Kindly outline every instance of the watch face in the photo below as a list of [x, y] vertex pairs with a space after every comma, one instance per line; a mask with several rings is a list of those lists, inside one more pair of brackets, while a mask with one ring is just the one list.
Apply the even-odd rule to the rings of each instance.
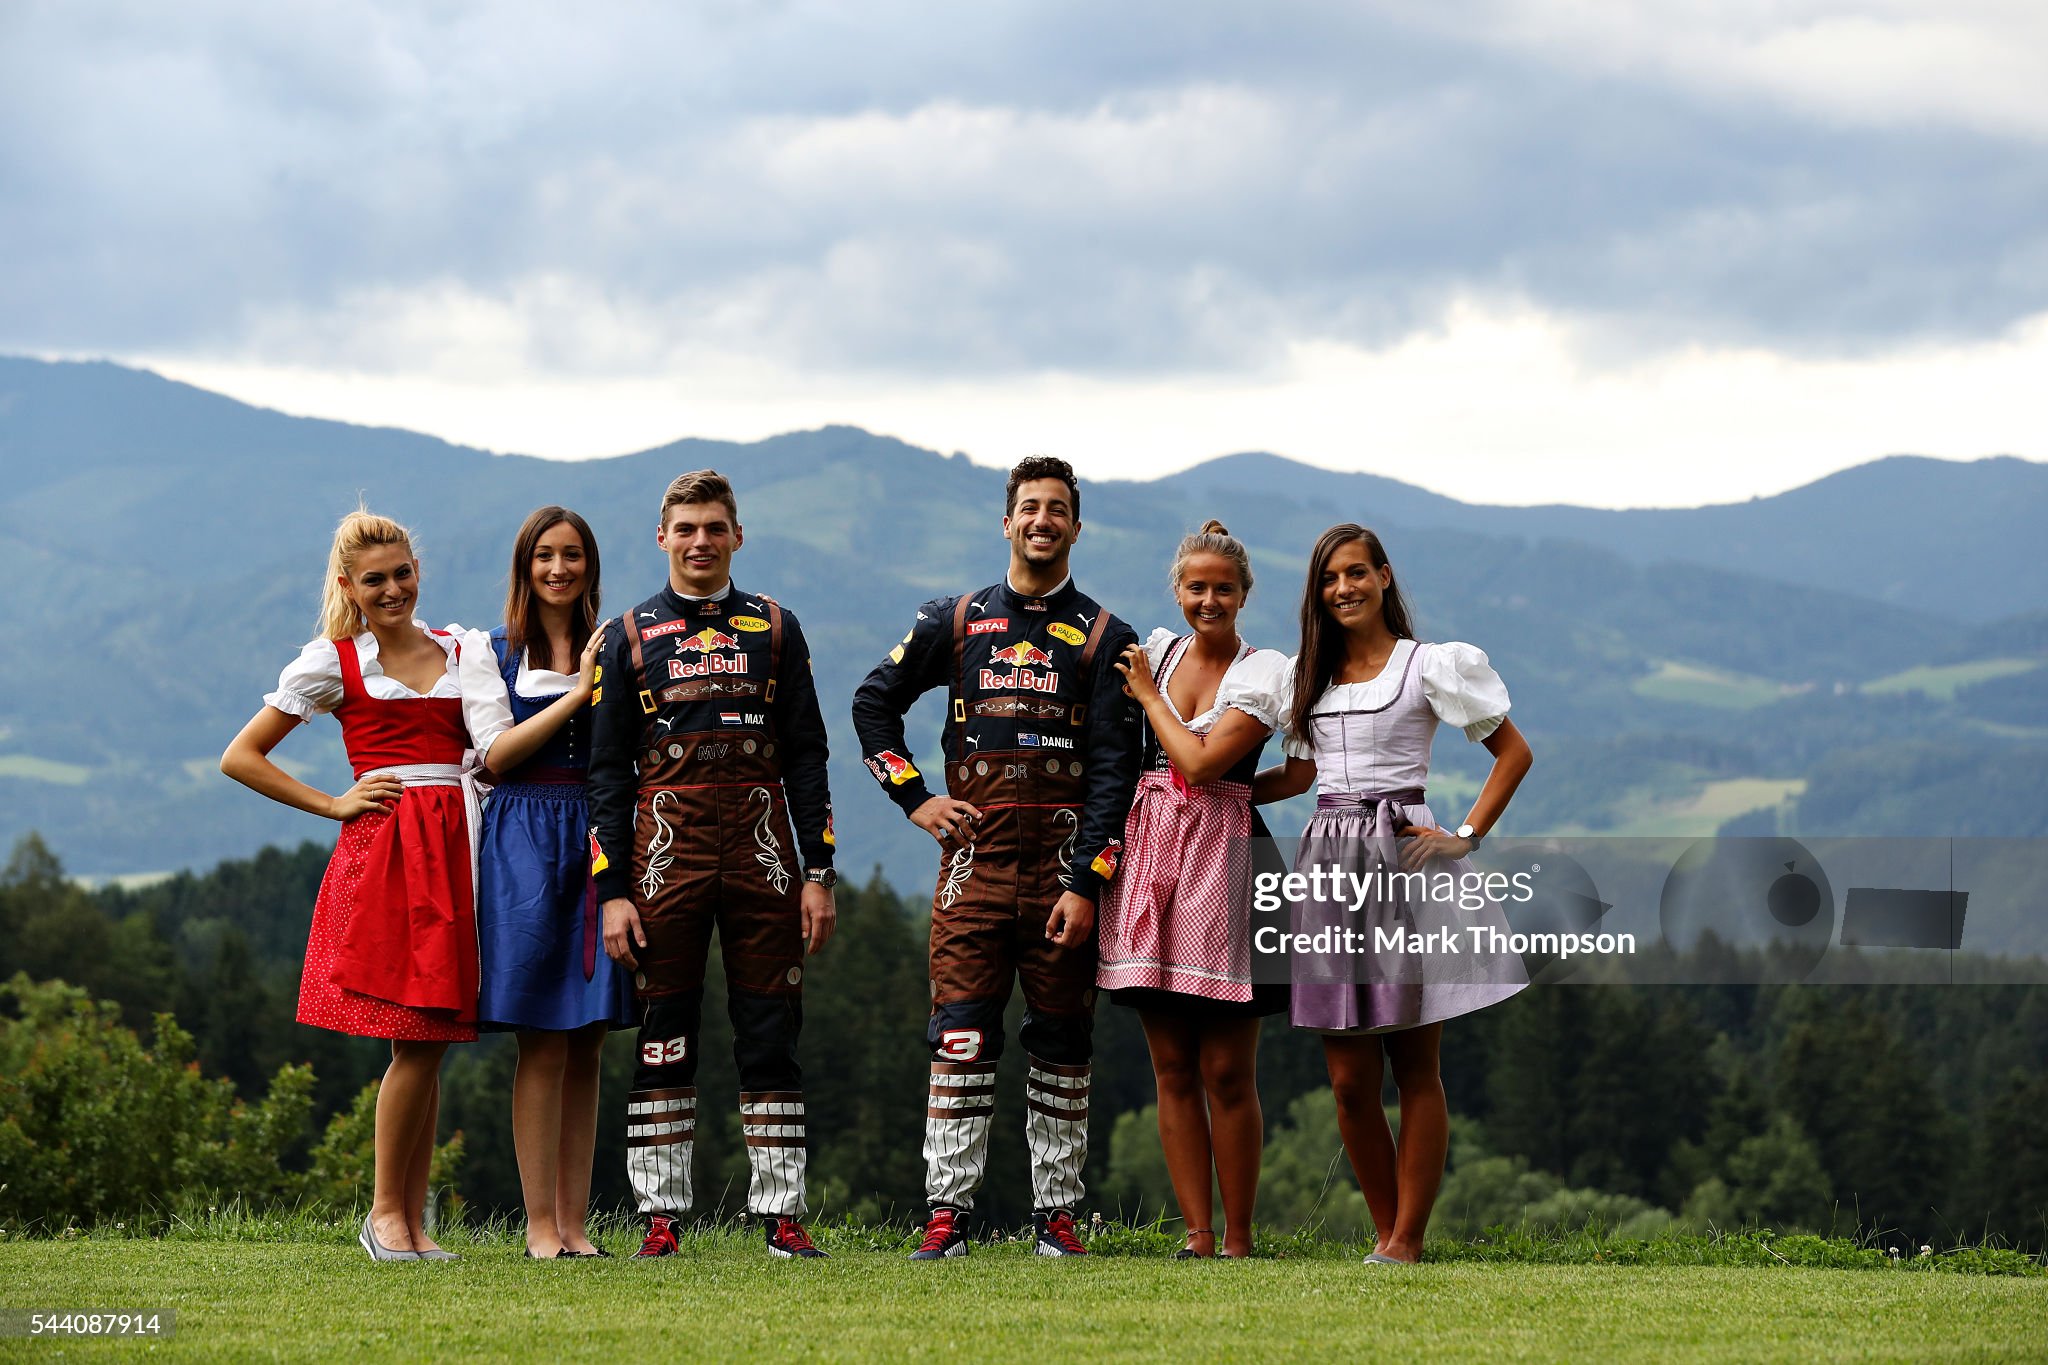
[[1474, 828], [1471, 824], [1467, 823], [1461, 825], [1456, 832], [1458, 837], [1468, 839], [1474, 836]]

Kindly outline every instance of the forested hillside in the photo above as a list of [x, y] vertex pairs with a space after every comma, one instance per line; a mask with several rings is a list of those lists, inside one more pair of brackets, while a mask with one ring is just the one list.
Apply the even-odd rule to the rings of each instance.
[[[1994, 1237], [2048, 1248], [2048, 1159], [2038, 1135], [2048, 1104], [2048, 991], [2040, 987], [1672, 988], [1538, 987], [1445, 1030], [1444, 1074], [1457, 1128], [1438, 1228], [1477, 1233], [1493, 1222], [1601, 1222], [1641, 1232], [1673, 1224], [1904, 1232], [1916, 1243]], [[314, 1072], [312, 1110], [285, 1161], [304, 1164], [311, 1142], [382, 1068], [385, 1048], [292, 1023], [304, 926], [326, 858], [310, 843], [134, 890], [81, 891], [39, 840], [25, 840], [0, 875], [0, 960], [36, 979], [65, 979], [119, 1004], [124, 1022], [145, 1032], [152, 1012], [172, 1010], [195, 1038], [197, 1064], [254, 1103], [281, 1066], [309, 1062]], [[841, 889], [841, 934], [807, 977], [803, 1055], [814, 1145], [814, 1201], [829, 1214], [910, 1215], [920, 1207], [925, 991], [923, 902], [878, 883]], [[1364, 1218], [1356, 1187], [1339, 1171], [1335, 1120], [1315, 1039], [1269, 1024], [1259, 1061], [1269, 1137], [1260, 1219], [1281, 1228], [1316, 1222], [1353, 1236]], [[1153, 1085], [1142, 1038], [1128, 1010], [1100, 1009], [1090, 1177], [1096, 1207], [1129, 1217], [1155, 1217], [1167, 1193], [1148, 1105]], [[513, 1048], [503, 1037], [453, 1049], [444, 1075], [443, 1136], [463, 1139], [454, 1186], [473, 1208], [516, 1209], [519, 1197], [507, 1118]], [[699, 1189], [713, 1206], [736, 1208], [746, 1185], [735, 1111], [716, 1117], [738, 1083], [716, 1026], [700, 1074]], [[1015, 1054], [1005, 1063], [984, 1213], [1000, 1225], [1026, 1215], [1021, 1082]], [[603, 1205], [623, 1200], [623, 1109], [632, 1049], [621, 1035], [608, 1054], [595, 1188]], [[18, 1112], [30, 1078], [0, 1078], [0, 1125], [20, 1134], [54, 1118]], [[723, 1018], [719, 972], [712, 971], [705, 1017]], [[9, 1220], [42, 1216], [0, 1196]]]

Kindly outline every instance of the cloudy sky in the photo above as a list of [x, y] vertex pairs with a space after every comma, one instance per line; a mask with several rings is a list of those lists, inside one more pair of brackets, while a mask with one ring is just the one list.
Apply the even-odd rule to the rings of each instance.
[[117, 358], [290, 411], [409, 426], [495, 449], [568, 457], [616, 454], [687, 435], [749, 438], [840, 420], [994, 463], [1050, 449], [1098, 476], [1146, 477], [1244, 448], [1388, 474], [1475, 501], [1682, 505], [1775, 491], [1886, 453], [2048, 455], [2048, 7], [2037, 0], [1526, 0], [1203, 3], [552, 3], [0, 2], [0, 352]]

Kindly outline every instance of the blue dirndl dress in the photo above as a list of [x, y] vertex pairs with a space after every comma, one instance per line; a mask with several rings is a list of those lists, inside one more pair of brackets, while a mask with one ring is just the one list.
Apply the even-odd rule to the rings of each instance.
[[[479, 1027], [485, 1030], [572, 1030], [601, 1021], [616, 1029], [634, 1024], [632, 982], [603, 951], [601, 917], [590, 875], [590, 821], [586, 799], [590, 720], [587, 707], [559, 730], [530, 761], [493, 788], [482, 815], [476, 913], [480, 960]], [[515, 723], [524, 722], [564, 694], [526, 697], [518, 692], [519, 654], [501, 624], [489, 633]]]

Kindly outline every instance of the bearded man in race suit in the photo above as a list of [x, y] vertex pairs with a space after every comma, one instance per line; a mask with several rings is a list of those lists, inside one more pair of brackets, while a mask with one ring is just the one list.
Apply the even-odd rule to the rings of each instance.
[[[1114, 874], [1141, 761], [1137, 713], [1112, 666], [1137, 635], [1073, 585], [1067, 560], [1080, 530], [1078, 485], [1066, 461], [1035, 455], [1016, 466], [1009, 479], [1002, 530], [1011, 548], [1007, 581], [973, 593], [926, 602], [910, 631], [858, 689], [852, 711], [866, 764], [882, 788], [943, 849], [930, 937], [931, 1012], [926, 1041], [932, 1053], [924, 1147], [931, 1218], [915, 1260], [965, 1255], [969, 1245], [960, 1224], [983, 1177], [1006, 1004], [1015, 978], [1026, 997], [1020, 1039], [1028, 1054], [1026, 1125], [1039, 1253], [1053, 1257], [1086, 1254], [1073, 1226], [1086, 1152], [1094, 996], [1096, 900]], [[951, 693], [940, 762], [947, 794], [932, 795], [905, 741], [904, 715], [919, 695], [942, 685]]]
[[676, 478], [664, 496], [657, 539], [670, 558], [669, 585], [620, 619], [604, 644], [595, 700], [590, 778], [594, 883], [602, 904], [605, 951], [634, 973], [641, 1013], [638, 1062], [628, 1103], [627, 1172], [639, 1209], [650, 1220], [641, 1257], [675, 1252], [677, 1220], [692, 1207], [691, 1175], [703, 986], [710, 935], [719, 934], [741, 1091], [739, 1103], [750, 1173], [748, 1209], [763, 1220], [769, 1251], [776, 1256], [822, 1257], [805, 1232], [806, 1121], [797, 1048], [804, 957], [821, 949], [835, 928], [833, 846], [826, 737], [803, 633], [792, 613], [731, 583], [729, 562], [744, 540], [730, 484], [709, 469]]

